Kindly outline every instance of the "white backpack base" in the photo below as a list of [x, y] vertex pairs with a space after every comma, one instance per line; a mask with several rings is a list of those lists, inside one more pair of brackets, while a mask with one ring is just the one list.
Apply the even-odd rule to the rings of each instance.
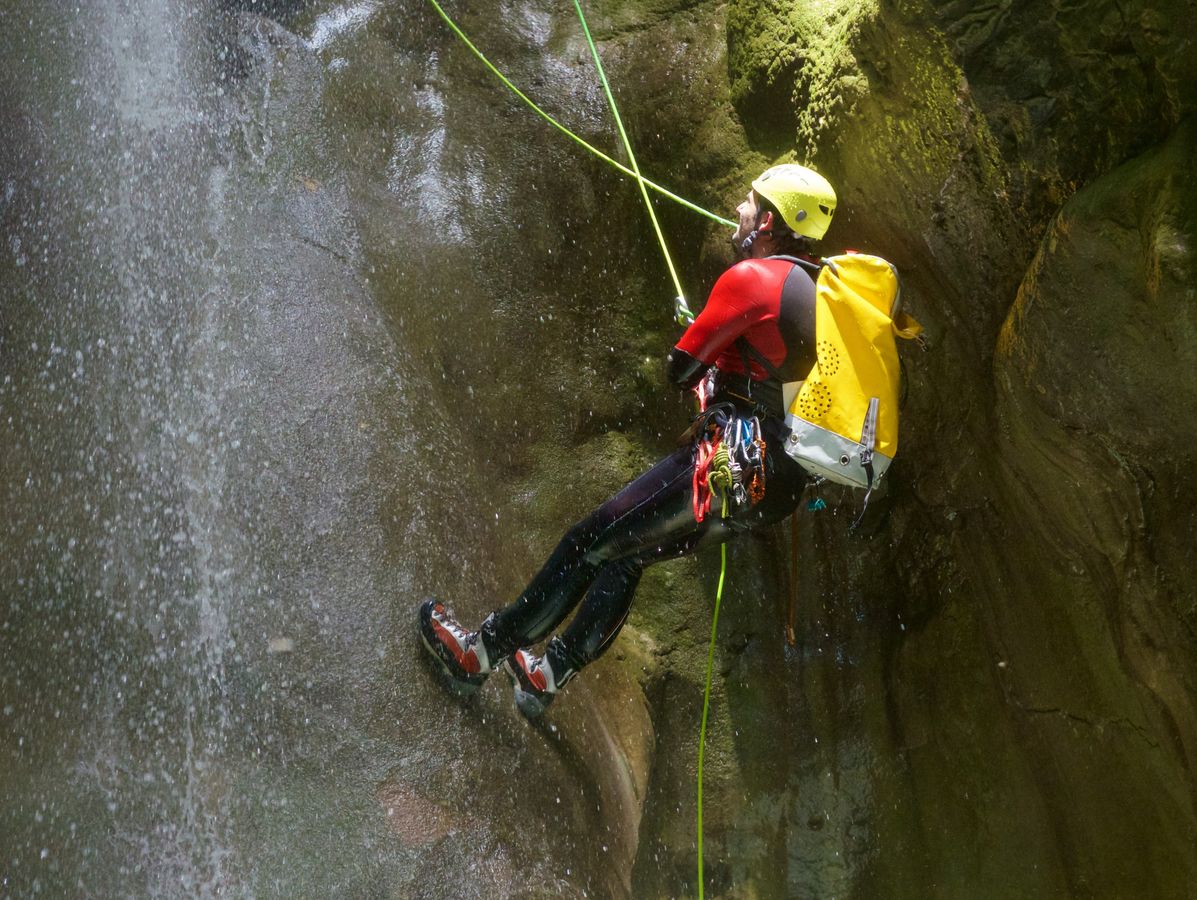
[[786, 453], [811, 473], [833, 482], [863, 489], [875, 487], [888, 469], [892, 458], [873, 450], [871, 455], [873, 474], [871, 485], [864, 458], [871, 450], [858, 441], [848, 439], [790, 413], [785, 420], [791, 432], [785, 443]]

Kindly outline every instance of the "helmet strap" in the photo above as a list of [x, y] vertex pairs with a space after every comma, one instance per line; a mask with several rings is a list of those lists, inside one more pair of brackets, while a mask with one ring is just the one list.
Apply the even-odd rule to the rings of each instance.
[[[762, 234], [769, 235], [772, 233], [773, 221], [773, 217], [770, 210], [760, 209], [758, 212], [754, 229], [750, 233], [741, 243], [741, 249], [745, 251], [749, 251], [755, 242]], [[770, 220], [767, 227], [761, 228], [760, 226], [766, 215], [770, 215]]]

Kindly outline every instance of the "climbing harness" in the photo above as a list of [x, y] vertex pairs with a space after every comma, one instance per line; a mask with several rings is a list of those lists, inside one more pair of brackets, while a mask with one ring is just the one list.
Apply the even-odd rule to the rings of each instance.
[[701, 523], [709, 514], [714, 496], [718, 493], [723, 517], [754, 506], [764, 498], [766, 481], [764, 453], [766, 446], [758, 417], [739, 417], [729, 403], [710, 409], [707, 421], [695, 443], [695, 459], [692, 480], [692, 504], [695, 521]]
[[758, 416], [741, 416], [732, 403], [724, 402], [708, 405], [714, 390], [712, 372], [694, 386], [700, 412], [689, 432], [696, 435], [694, 442], [694, 466], [692, 476], [692, 508], [696, 523], [701, 523], [710, 511], [714, 495], [719, 492], [724, 517], [754, 506], [764, 498], [766, 483], [765, 456], [766, 444]]

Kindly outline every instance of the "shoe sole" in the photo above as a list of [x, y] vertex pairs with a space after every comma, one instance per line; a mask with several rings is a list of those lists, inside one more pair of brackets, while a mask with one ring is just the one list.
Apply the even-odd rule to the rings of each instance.
[[551, 702], [545, 702], [535, 695], [523, 690], [518, 679], [513, 670], [510, 661], [504, 660], [503, 670], [511, 681], [513, 690], [514, 702], [519, 712], [529, 721], [536, 721], [542, 717]]

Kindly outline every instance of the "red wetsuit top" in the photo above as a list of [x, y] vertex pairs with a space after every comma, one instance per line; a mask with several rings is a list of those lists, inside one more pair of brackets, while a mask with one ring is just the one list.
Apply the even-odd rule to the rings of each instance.
[[[705, 306], [677, 343], [675, 347], [707, 366], [714, 364], [721, 372], [744, 375], [744, 360], [736, 339], [742, 336], [789, 381], [805, 379], [814, 362], [814, 272], [788, 258], [769, 257], [738, 262], [721, 275], [714, 286]], [[750, 376], [755, 381], [764, 381], [772, 374], [749, 355]]]

